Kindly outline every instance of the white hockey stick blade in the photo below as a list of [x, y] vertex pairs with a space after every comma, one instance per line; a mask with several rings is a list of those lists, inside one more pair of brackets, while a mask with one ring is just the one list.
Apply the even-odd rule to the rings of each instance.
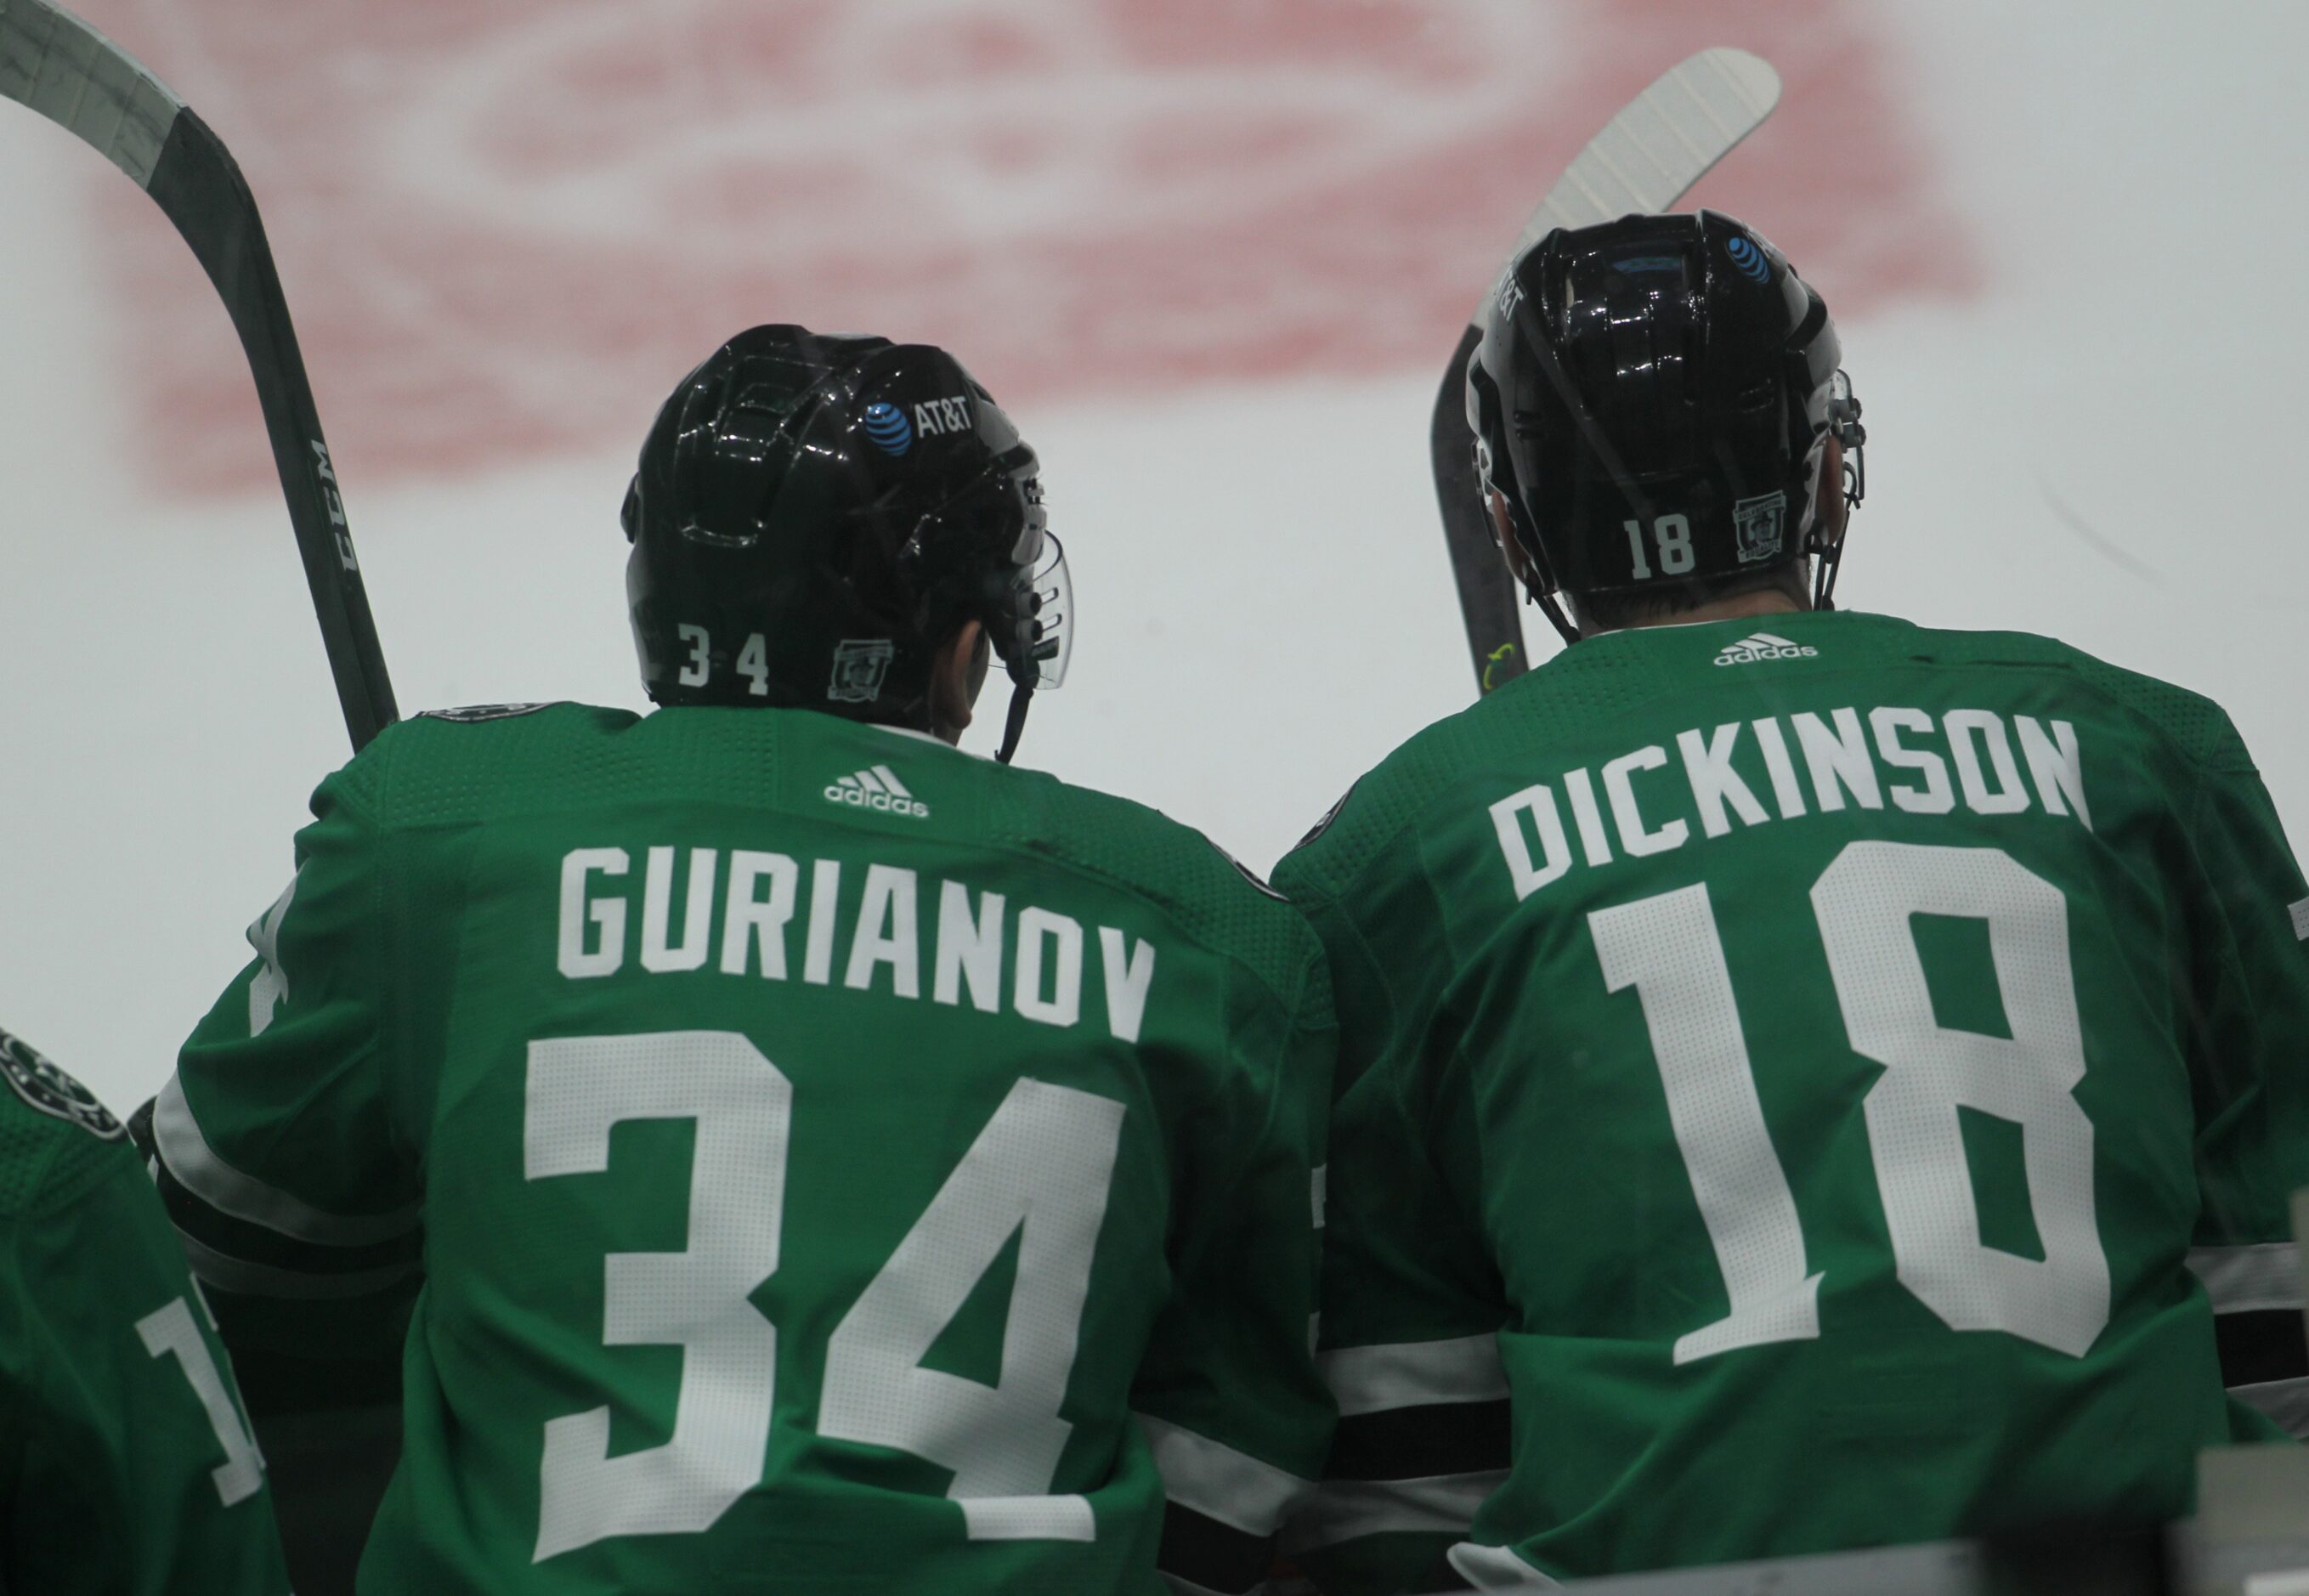
[[66, 129], [99, 151], [142, 187], [147, 187], [183, 102], [131, 56], [78, 19], [42, 0], [0, 0], [0, 97], [15, 100]]
[[1606, 222], [1631, 213], [1659, 213], [1669, 210], [1708, 171], [1771, 114], [1781, 96], [1781, 80], [1771, 65], [1753, 54], [1734, 47], [1716, 47], [1694, 55], [1663, 74], [1611, 119], [1558, 179], [1526, 225], [1510, 259], [1555, 228], [1578, 228]]
[[1464, 374], [1492, 296], [1524, 251], [1552, 229], [1601, 224], [1629, 214], [1656, 214], [1672, 209], [1701, 177], [1770, 115], [1781, 95], [1779, 77], [1769, 64], [1744, 50], [1721, 47], [1695, 55], [1663, 74], [1612, 118], [1576, 158], [1535, 211], [1449, 360], [1431, 416], [1430, 456], [1464, 624], [1481, 692], [1489, 693], [1526, 669], [1515, 588], [1494, 548], [1492, 530], [1477, 492], [1463, 408]]

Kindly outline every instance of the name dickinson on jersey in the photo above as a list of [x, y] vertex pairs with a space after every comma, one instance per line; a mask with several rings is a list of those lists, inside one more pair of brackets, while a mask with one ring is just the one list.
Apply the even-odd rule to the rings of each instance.
[[[1564, 877], [1579, 858], [1591, 867], [1611, 864], [1614, 847], [1631, 858], [1673, 850], [1692, 841], [1691, 816], [1709, 840], [1745, 827], [1857, 807], [1931, 815], [1962, 808], [1980, 815], [2016, 815], [2036, 806], [2090, 828], [2076, 731], [2071, 722], [2002, 714], [1980, 709], [1952, 709], [1937, 715], [1916, 708], [1878, 707], [1864, 712], [1847, 706], [1822, 715], [1805, 712], [1679, 732], [1673, 755], [1658, 743], [1531, 785], [1491, 805], [1489, 813], [1519, 899]], [[1760, 761], [1765, 780], [1753, 785], [1734, 763]], [[1758, 795], [1759, 785], [1770, 794], [1770, 810]]]

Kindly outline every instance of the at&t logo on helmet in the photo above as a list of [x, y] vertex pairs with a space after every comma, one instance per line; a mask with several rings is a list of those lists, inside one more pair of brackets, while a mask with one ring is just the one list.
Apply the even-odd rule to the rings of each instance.
[[863, 426], [869, 438], [884, 453], [893, 457], [903, 457], [912, 446], [914, 436], [913, 429], [902, 410], [886, 401], [878, 401], [868, 405], [863, 413]]
[[913, 426], [924, 436], [959, 435], [972, 431], [973, 424], [967, 394], [959, 394], [917, 402], [913, 407]]
[[1734, 267], [1751, 280], [1760, 284], [1769, 283], [1771, 278], [1770, 263], [1752, 239], [1742, 234], [1734, 234], [1725, 246]]

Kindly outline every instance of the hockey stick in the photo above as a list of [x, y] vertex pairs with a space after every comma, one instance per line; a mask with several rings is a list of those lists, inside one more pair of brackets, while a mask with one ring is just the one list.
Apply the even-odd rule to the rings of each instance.
[[248, 358], [346, 724], [356, 752], [398, 716], [333, 471], [281, 289], [252, 194], [229, 151], [195, 113], [134, 59], [50, 0], [0, 0], [0, 94], [45, 116], [99, 151], [143, 188], [184, 237], [221, 296]]
[[[1780, 96], [1780, 80], [1768, 63], [1743, 50], [1721, 47], [1696, 54], [1662, 75], [1612, 118], [1570, 164], [1531, 215], [1509, 257], [1509, 263], [1555, 228], [1584, 228], [1630, 214], [1665, 212], [1771, 113]], [[1477, 479], [1465, 403], [1465, 373], [1480, 339], [1481, 306], [1443, 375], [1431, 416], [1430, 447], [1440, 510], [1480, 694], [1489, 693], [1527, 669], [1515, 582], [1500, 557]]]

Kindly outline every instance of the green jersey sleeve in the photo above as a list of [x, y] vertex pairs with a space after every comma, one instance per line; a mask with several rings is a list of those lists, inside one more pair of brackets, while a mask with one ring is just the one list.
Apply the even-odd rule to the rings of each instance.
[[279, 1596], [289, 1589], [264, 1470], [207, 1310], [120, 1125], [65, 1074], [13, 1038], [0, 1032], [0, 1071], [13, 1091], [0, 1091], [0, 1480], [7, 1514], [0, 1537], [0, 1590], [96, 1596]]
[[1245, 1013], [1231, 1040], [1242, 1065], [1224, 1110], [1231, 1123], [1205, 1124], [1174, 1196], [1173, 1284], [1137, 1375], [1131, 1400], [1165, 1488], [1167, 1506], [1158, 1566], [1178, 1591], [1249, 1592], [1265, 1580], [1283, 1520], [1311, 1495], [1331, 1428], [1331, 1405], [1309, 1358], [1316, 1312], [1327, 1089], [1336, 1037], [1326, 972], [1319, 957], [1308, 958], [1295, 1015], [1267, 1003]]
[[315, 820], [296, 839], [296, 872], [287, 889], [247, 928], [255, 955], [195, 1030], [150, 1116], [160, 1186], [196, 1273], [215, 1294], [236, 1348], [332, 1357], [378, 1356], [396, 1348], [419, 1264], [416, 1166], [398, 1122], [393, 1047], [382, 985], [402, 966], [387, 947], [381, 840], [357, 801], [365, 769], [359, 763], [324, 782], [314, 798]]
[[2224, 1371], [2232, 1396], [2297, 1437], [2309, 1436], [2309, 1351], [2304, 1348], [2301, 1274], [2289, 1218], [2290, 1194], [2309, 1184], [2309, 890], [2260, 778], [2223, 716], [2189, 830], [2196, 891], [2180, 1012], [2198, 1095], [2196, 1147], [2201, 1208], [2189, 1262], [2212, 1299]]
[[[1340, 1416], [1319, 1492], [1294, 1518], [1285, 1542], [1295, 1562], [1336, 1596], [1425, 1588], [1454, 1581], [1444, 1554], [1466, 1534], [1481, 1503], [1505, 1480], [1509, 1459], [1509, 1393], [1496, 1338], [1507, 1315], [1499, 1279], [1454, 1179], [1476, 1176], [1481, 1165], [1461, 1058], [1449, 1042], [1405, 1044], [1397, 1019], [1422, 1013], [1442, 972], [1410, 945], [1381, 961], [1351, 914], [1300, 861], [1286, 861], [1283, 881], [1305, 901], [1335, 974], [1343, 1040], [1333, 1105], [1326, 1227], [1319, 1366]], [[1400, 912], [1428, 889], [1416, 875], [1379, 885], [1382, 917]]]

